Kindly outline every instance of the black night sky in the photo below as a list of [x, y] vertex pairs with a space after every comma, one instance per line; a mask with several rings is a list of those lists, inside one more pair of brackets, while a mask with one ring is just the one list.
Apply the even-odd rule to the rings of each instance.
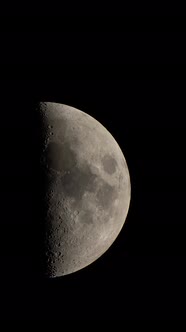
[[[1, 319], [25, 319], [96, 320], [101, 319], [106, 320], [183, 318], [185, 313], [185, 257], [186, 253], [185, 240], [185, 215], [184, 211], [185, 183], [185, 133], [186, 127], [184, 119], [185, 103], [185, 67], [182, 63], [183, 53], [180, 32], [168, 27], [163, 17], [154, 19], [150, 26], [138, 17], [137, 21], [120, 17], [116, 19], [97, 19], [96, 24], [93, 18], [81, 20], [77, 19], [70, 26], [68, 18], [45, 18], [43, 23], [37, 18], [33, 27], [30, 20], [17, 18], [2, 21], [1, 73], [0, 82], [1, 103], [0, 124], [1, 146], [1, 166], [0, 179], [1, 183], [0, 252], [1, 267], [0, 280], [0, 291]], [[105, 254], [89, 267], [65, 277], [48, 280], [40, 276], [40, 259], [38, 255], [40, 225], [37, 225], [41, 210], [38, 201], [40, 180], [36, 165], [38, 149], [35, 134], [37, 130], [34, 108], [35, 103], [40, 100], [64, 103], [82, 110], [93, 116], [109, 130], [119, 144], [126, 158], [131, 178], [131, 204], [124, 227], [115, 242]], [[175, 52], [180, 60], [176, 61]]]

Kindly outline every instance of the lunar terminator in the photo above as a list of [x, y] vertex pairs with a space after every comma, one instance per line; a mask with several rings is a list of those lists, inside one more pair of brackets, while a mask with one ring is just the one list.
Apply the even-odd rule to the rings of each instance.
[[42, 119], [43, 141], [43, 148], [41, 158], [41, 165], [42, 171], [45, 175], [46, 182], [45, 203], [46, 201], [45, 243], [46, 274], [50, 277], [57, 277], [75, 272], [91, 264], [105, 252], [112, 244], [120, 232], [126, 219], [130, 202], [131, 189], [129, 171], [125, 158], [116, 140], [102, 124], [89, 115], [77, 109], [67, 105], [47, 102], [41, 102], [38, 107]]

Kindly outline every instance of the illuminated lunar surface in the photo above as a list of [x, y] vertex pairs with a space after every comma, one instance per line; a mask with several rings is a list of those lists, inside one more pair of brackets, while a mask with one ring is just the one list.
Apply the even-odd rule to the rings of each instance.
[[42, 119], [43, 129], [43, 147], [41, 159], [41, 164], [46, 180], [46, 190], [45, 194], [46, 210], [45, 244], [46, 274], [50, 277], [57, 277], [72, 273], [81, 269], [92, 263], [106, 251], [116, 239], [124, 224], [129, 208], [131, 191], [129, 171], [123, 154], [117, 142], [104, 126], [91, 116], [75, 108], [61, 104], [45, 102], [39, 104], [39, 111]]

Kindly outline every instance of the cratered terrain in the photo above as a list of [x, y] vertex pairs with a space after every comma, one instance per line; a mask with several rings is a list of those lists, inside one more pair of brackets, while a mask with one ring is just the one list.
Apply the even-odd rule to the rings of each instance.
[[45, 178], [45, 222], [44, 247], [46, 275], [50, 277], [56, 277], [72, 273], [81, 269], [92, 263], [108, 249], [117, 237], [123, 226], [129, 209], [131, 190], [129, 172], [125, 158], [117, 142], [105, 127], [90, 115], [70, 106], [56, 103], [41, 102], [38, 109], [42, 120], [42, 133], [43, 141], [41, 159], [41, 168]]

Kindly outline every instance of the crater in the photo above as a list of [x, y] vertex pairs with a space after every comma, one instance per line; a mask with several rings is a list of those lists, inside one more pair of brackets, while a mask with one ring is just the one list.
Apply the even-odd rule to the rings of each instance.
[[117, 163], [115, 159], [111, 156], [107, 154], [102, 158], [103, 167], [105, 171], [106, 172], [110, 174], [112, 174], [116, 171]]
[[54, 118], [50, 120], [50, 128], [49, 128], [51, 132], [55, 131], [56, 136], [60, 136], [58, 137], [61, 138], [62, 141], [64, 141], [67, 135], [68, 131], [68, 122], [63, 116], [63, 119], [58, 118]]

